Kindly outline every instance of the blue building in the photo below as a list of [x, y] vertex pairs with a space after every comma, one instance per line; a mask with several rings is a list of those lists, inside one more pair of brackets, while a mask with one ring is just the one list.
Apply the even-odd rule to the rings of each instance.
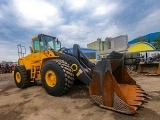
[[[150, 43], [154, 42], [155, 38], [160, 35], [160, 32], [154, 32], [156, 33], [151, 33], [140, 37], [149, 39], [148, 43]], [[128, 44], [133, 44], [137, 43], [137, 38], [134, 39], [128, 42]]]

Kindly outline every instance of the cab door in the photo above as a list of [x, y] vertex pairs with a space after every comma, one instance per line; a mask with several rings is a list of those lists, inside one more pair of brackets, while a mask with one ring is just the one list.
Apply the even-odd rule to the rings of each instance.
[[40, 53], [41, 55], [40, 48], [40, 44], [38, 39], [34, 40], [33, 41], [33, 49], [32, 60], [34, 63], [37, 62], [41, 61], [41, 57]]

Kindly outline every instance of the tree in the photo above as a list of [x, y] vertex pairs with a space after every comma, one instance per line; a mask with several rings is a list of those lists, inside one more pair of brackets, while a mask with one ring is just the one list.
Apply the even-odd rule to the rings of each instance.
[[160, 36], [159, 34], [156, 38], [155, 36], [155, 39], [153, 43], [152, 44], [156, 49], [160, 49]]
[[149, 38], [145, 38], [140, 36], [139, 38], [138, 36], [137, 40], [136, 38], [137, 42], [148, 42], [149, 43], [150, 42]]

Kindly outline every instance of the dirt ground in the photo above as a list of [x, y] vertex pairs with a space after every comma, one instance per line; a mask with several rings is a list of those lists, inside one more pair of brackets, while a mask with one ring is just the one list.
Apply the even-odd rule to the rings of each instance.
[[144, 108], [138, 110], [139, 114], [133, 115], [127, 115], [100, 108], [91, 99], [88, 94], [88, 89], [85, 85], [75, 86], [71, 89], [69, 93], [61, 97], [56, 97], [48, 95], [45, 91], [42, 86], [34, 86], [24, 89], [20, 89], [15, 86], [14, 80], [12, 74], [6, 74], [0, 74], [0, 120], [65, 120], [63, 119], [70, 120], [118, 120], [116, 119], [123, 120], [160, 120], [160, 76], [148, 76], [138, 75], [132, 72], [131, 76], [136, 80], [138, 84], [142, 86], [145, 91], [149, 94], [152, 99], [148, 101], [148, 103], [143, 104]]

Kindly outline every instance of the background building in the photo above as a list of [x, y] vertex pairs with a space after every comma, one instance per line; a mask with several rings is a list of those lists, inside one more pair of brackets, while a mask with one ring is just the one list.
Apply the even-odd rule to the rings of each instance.
[[105, 38], [105, 41], [102, 41], [101, 38], [98, 38], [97, 41], [95, 41], [91, 43], [87, 44], [87, 48], [92, 49], [93, 49], [97, 50], [100, 57], [102, 58], [106, 57], [109, 53], [113, 51], [122, 52], [127, 50], [128, 46], [127, 43], [128, 45], [128, 36], [126, 35], [122, 35], [117, 37], [111, 38], [112, 37], [108, 38], [110, 37]]
[[149, 51], [154, 50], [155, 50], [155, 47], [148, 43], [143, 42], [145, 43], [139, 42], [137, 43], [136, 43], [130, 46], [127, 50], [127, 52], [139, 52], [151, 50]]
[[[160, 35], [160, 32], [153, 32], [155, 33], [150, 33], [146, 35], [142, 36], [141, 37], [145, 39], [148, 39], [148, 41], [146, 42], [150, 43], [155, 42], [153, 41], [157, 38], [156, 37]], [[134, 39], [129, 41], [128, 44], [133, 44], [137, 43], [137, 38]]]
[[128, 42], [128, 37], [127, 35], [123, 35], [116, 37], [112, 38], [106, 37], [104, 41], [103, 42], [101, 38], [99, 38], [95, 41], [91, 43], [87, 44], [87, 48], [92, 49], [94, 49], [98, 51], [98, 55], [100, 58], [104, 58], [110, 53], [113, 51], [120, 52], [137, 52], [142, 51], [147, 52], [148, 50], [153, 51], [158, 50], [159, 52], [160, 48], [160, 32], [154, 32], [156, 33], [152, 33], [142, 36], [138, 37]]

